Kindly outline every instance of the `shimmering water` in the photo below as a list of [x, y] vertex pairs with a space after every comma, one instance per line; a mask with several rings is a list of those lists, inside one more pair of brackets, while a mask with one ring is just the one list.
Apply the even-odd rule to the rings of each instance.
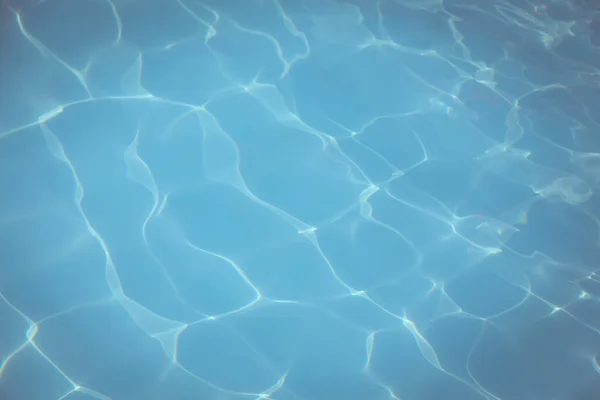
[[592, 400], [600, 398], [600, 10], [594, 1], [472, 0], [49, 0], [45, 1], [3, 0], [0, 16], [0, 400], [392, 400]]

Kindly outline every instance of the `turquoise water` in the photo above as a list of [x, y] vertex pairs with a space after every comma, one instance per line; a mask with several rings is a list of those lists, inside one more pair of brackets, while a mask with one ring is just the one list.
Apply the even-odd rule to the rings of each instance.
[[593, 1], [353, 0], [4, 0], [0, 9], [0, 394], [1, 400], [514, 400], [592, 400], [600, 398], [600, 10]]

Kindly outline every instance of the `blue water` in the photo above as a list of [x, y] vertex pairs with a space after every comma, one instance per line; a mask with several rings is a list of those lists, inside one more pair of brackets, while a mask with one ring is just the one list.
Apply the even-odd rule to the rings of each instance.
[[495, 0], [3, 0], [0, 15], [0, 400], [600, 400], [600, 6], [593, 1]]

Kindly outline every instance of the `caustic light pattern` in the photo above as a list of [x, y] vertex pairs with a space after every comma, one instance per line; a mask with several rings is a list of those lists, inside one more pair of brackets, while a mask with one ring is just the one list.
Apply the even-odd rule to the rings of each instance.
[[0, 10], [0, 399], [5, 400], [440, 400], [593, 400], [600, 394], [600, 11], [593, 1], [497, 0], [201, 0], [3, 0]]

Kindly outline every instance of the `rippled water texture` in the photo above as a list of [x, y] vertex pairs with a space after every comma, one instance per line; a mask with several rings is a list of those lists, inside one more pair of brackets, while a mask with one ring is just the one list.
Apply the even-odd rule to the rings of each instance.
[[489, 0], [46, 0], [2, 0], [0, 16], [0, 400], [595, 400], [600, 392], [600, 9], [595, 1]]

